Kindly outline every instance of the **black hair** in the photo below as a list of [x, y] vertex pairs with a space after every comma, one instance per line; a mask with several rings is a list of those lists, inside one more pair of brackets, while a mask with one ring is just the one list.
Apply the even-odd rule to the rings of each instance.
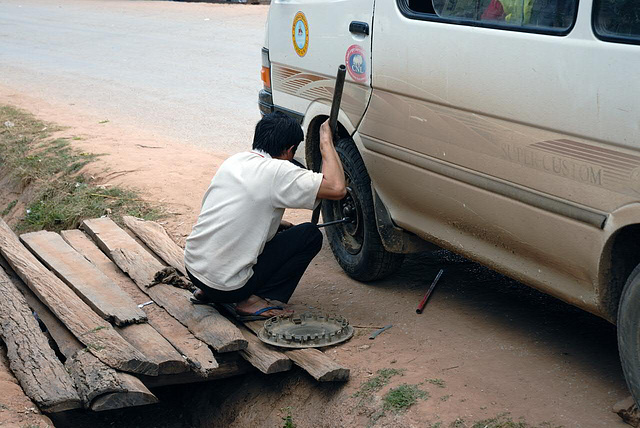
[[288, 149], [293, 146], [296, 149], [304, 137], [303, 131], [297, 121], [281, 112], [274, 112], [264, 116], [256, 125], [252, 148], [263, 151], [274, 157], [280, 156]]

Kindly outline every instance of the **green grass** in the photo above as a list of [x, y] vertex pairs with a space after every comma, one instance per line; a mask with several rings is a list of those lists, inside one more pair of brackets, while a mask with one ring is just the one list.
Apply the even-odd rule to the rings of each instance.
[[[81, 172], [82, 168], [96, 159], [97, 155], [81, 152], [73, 148], [67, 138], [52, 138], [50, 133], [62, 130], [58, 126], [40, 121], [28, 113], [9, 106], [1, 106], [0, 111], [0, 167], [4, 174], [8, 172], [20, 180], [23, 186], [34, 186], [33, 198], [28, 202], [25, 215], [15, 228], [22, 232], [46, 229], [53, 231], [77, 228], [84, 219], [107, 215], [113, 218], [115, 222], [122, 223], [122, 215], [131, 215], [147, 219], [156, 219], [160, 217], [160, 211], [141, 199], [134, 190], [114, 186], [107, 188], [100, 186], [89, 176]], [[14, 207], [7, 207], [1, 214], [5, 215]]]
[[7, 206], [0, 214], [0, 216], [4, 217], [5, 216], [14, 208], [18, 201], [17, 199], [12, 201], [7, 205]]
[[431, 379], [428, 379], [425, 381], [441, 388], [445, 388], [446, 386], [446, 384], [444, 380], [439, 378], [435, 378]]
[[293, 420], [292, 412], [292, 408], [291, 407], [287, 407], [282, 409], [281, 410], [286, 413], [285, 414], [282, 418], [283, 422], [283, 424], [282, 428], [295, 428], [296, 426]]
[[397, 413], [405, 411], [414, 404], [417, 403], [418, 399], [427, 399], [429, 396], [428, 392], [420, 389], [418, 385], [403, 384], [395, 388], [390, 389], [383, 398], [384, 408], [386, 410], [391, 410]]
[[352, 395], [355, 397], [368, 398], [388, 384], [390, 380], [393, 376], [402, 375], [404, 370], [401, 369], [385, 368], [377, 371], [375, 376], [371, 378], [362, 384], [357, 392]]

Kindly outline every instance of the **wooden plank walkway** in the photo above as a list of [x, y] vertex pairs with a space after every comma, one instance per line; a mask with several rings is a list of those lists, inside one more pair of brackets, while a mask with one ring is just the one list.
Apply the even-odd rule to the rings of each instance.
[[[205, 378], [212, 376], [214, 371], [219, 367], [215, 357], [209, 347], [190, 333], [189, 330], [168, 314], [165, 310], [154, 303], [143, 307], [148, 319], [148, 323], [161, 334], [185, 357], [187, 362], [191, 365], [192, 369]], [[115, 282], [139, 304], [143, 304], [150, 301], [150, 297], [140, 290], [96, 245], [85, 233], [79, 230], [71, 230], [61, 232], [62, 237], [73, 247]]]
[[[106, 408], [102, 406], [101, 410], [109, 410], [126, 407], [149, 404], [157, 402], [157, 398], [132, 375], [114, 370], [102, 362], [91, 353], [85, 351], [84, 347], [72, 334], [17, 276], [11, 275], [12, 284], [22, 293], [30, 309], [38, 314], [38, 318], [46, 327], [49, 334], [66, 360], [64, 366], [76, 385], [77, 391], [84, 407], [93, 409], [94, 400], [107, 394], [111, 397], [120, 394], [119, 405]], [[4, 263], [4, 259], [0, 258], [0, 264], [5, 270], [9, 266]]]
[[0, 218], [0, 253], [18, 275], [48, 308], [65, 324], [78, 340], [84, 344], [88, 350], [106, 364], [114, 368], [133, 373], [148, 374], [157, 374], [158, 366], [149, 360], [119, 335], [110, 324], [94, 312], [72, 290], [45, 267], [20, 243], [17, 237], [4, 221]]
[[[263, 325], [259, 321], [242, 324], [229, 320], [210, 305], [192, 305], [190, 291], [169, 284], [153, 282], [155, 275], [169, 265], [184, 275], [183, 251], [158, 223], [125, 217], [129, 233], [107, 218], [85, 220], [82, 230], [63, 231], [59, 234], [46, 231], [24, 234], [19, 239], [0, 218], [0, 336], [7, 345], [9, 361], [24, 389], [42, 411], [55, 412], [80, 407], [100, 411], [156, 403], [158, 398], [148, 389], [160, 386], [207, 381], [238, 375], [256, 369], [266, 374], [288, 371], [295, 364], [319, 381], [347, 381], [350, 371], [317, 349], [283, 350], [264, 344], [255, 335]], [[63, 357], [64, 366], [50, 347], [31, 312], [36, 314]], [[33, 381], [34, 367], [43, 372], [51, 383]]]

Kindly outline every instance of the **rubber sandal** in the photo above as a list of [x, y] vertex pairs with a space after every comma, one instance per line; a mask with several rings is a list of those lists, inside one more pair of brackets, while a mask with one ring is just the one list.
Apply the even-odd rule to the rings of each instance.
[[261, 309], [257, 311], [252, 314], [239, 314], [236, 309], [234, 305], [226, 303], [220, 303], [216, 305], [225, 310], [228, 314], [232, 316], [237, 320], [241, 322], [255, 321], [262, 320], [266, 320], [273, 317], [273, 316], [260, 315], [272, 309], [279, 310], [284, 310], [283, 306], [269, 306]]

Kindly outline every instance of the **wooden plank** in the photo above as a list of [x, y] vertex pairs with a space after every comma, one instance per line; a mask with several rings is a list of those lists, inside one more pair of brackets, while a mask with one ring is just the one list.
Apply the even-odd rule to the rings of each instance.
[[104, 252], [126, 273], [133, 279], [136, 284], [158, 304], [189, 329], [195, 336], [211, 346], [217, 351], [222, 353], [246, 349], [248, 343], [234, 324], [209, 305], [194, 305], [189, 302], [190, 294], [187, 290], [181, 289], [165, 284], [158, 284], [151, 287], [155, 273], [165, 267], [123, 230], [108, 218], [101, 218], [84, 221], [82, 226]]
[[[118, 372], [100, 361], [97, 357], [85, 350], [83, 346], [73, 335], [33, 293], [21, 280], [14, 275], [10, 275], [12, 282], [23, 295], [30, 308], [35, 312], [46, 327], [49, 334], [56, 343], [60, 352], [66, 357], [65, 367], [73, 380], [85, 407], [91, 407], [93, 400], [106, 394], [123, 396], [119, 403], [129, 403], [129, 406], [149, 404], [158, 400], [146, 387], [142, 389], [133, 379], [134, 377], [126, 373]], [[4, 260], [0, 256], [0, 265], [6, 268]], [[105, 404], [101, 408], [106, 409]]]
[[302, 368], [318, 381], [324, 382], [331, 381], [347, 381], [349, 378], [350, 370], [341, 366], [331, 359], [324, 353], [317, 349], [311, 348], [301, 349], [285, 351], [285, 355], [291, 359], [295, 364]]
[[87, 304], [97, 313], [105, 319], [119, 326], [123, 326], [128, 324], [144, 322], [146, 318], [145, 314], [124, 291], [86, 259], [65, 242], [57, 233], [45, 231], [40, 231], [20, 235], [21, 240], [41, 262], [51, 270], [64, 282]]
[[198, 338], [213, 347], [216, 351], [221, 353], [238, 351], [247, 348], [247, 342], [237, 327], [225, 317], [212, 307], [208, 305], [195, 305], [190, 302], [191, 295], [189, 291], [164, 284], [159, 284], [147, 289], [153, 300], [164, 308], [175, 318], [183, 324]]
[[151, 394], [148, 389], [140, 380], [133, 376], [124, 374], [126, 375], [121, 380], [121, 385], [126, 391], [126, 393], [119, 392], [102, 395], [94, 400], [91, 405], [91, 410], [96, 411], [103, 411], [129, 407], [153, 404], [158, 402], [157, 396]]
[[172, 374], [181, 373], [189, 370], [189, 366], [186, 361], [166, 339], [149, 324], [135, 324], [116, 329], [126, 340], [139, 350], [152, 361], [158, 364], [159, 368], [158, 374]]
[[18, 275], [45, 305], [62, 321], [78, 340], [84, 344], [88, 350], [106, 364], [123, 371], [152, 375], [157, 374], [158, 365], [150, 361], [116, 332], [111, 325], [94, 312], [67, 286], [41, 264], [20, 242], [4, 221], [0, 218], [0, 252]]
[[81, 407], [81, 400], [69, 375], [51, 347], [28, 306], [26, 300], [14, 285], [4, 269], [0, 268], [0, 336], [6, 345], [11, 370], [19, 381], [24, 391], [43, 411], [50, 412], [62, 411]]
[[241, 329], [245, 338], [248, 343], [247, 349], [241, 350], [240, 355], [252, 365], [263, 373], [270, 374], [290, 370], [292, 366], [291, 360], [283, 353], [263, 343], [251, 332], [245, 329]]
[[[190, 333], [187, 328], [172, 317], [162, 308], [153, 304], [142, 307], [148, 318], [149, 324], [168, 340], [180, 353], [186, 357], [187, 361], [198, 375], [204, 378], [209, 378], [218, 367], [218, 363], [209, 347]], [[86, 234], [79, 230], [61, 231], [62, 238], [85, 257], [133, 298], [136, 303], [141, 304], [151, 299], [144, 293], [106, 256]]]
[[195, 373], [191, 372], [187, 372], [179, 374], [152, 377], [148, 376], [140, 376], [140, 378], [147, 387], [152, 388], [174, 385], [207, 381], [221, 379], [236, 376], [250, 372], [254, 370], [253, 366], [246, 361], [237, 353], [229, 353], [218, 356], [219, 368], [214, 371], [206, 378], [199, 376]]
[[[306, 371], [317, 380], [322, 382], [329, 381], [348, 381], [351, 370], [340, 365], [318, 349], [310, 348], [305, 349], [291, 350], [283, 350], [283, 353], [297, 365]], [[248, 329], [257, 335], [262, 328], [264, 323], [263, 321], [253, 321], [244, 323]]]
[[169, 236], [164, 228], [158, 223], [151, 221], [147, 221], [130, 216], [124, 216], [123, 219], [126, 226], [147, 246], [168, 265], [174, 267], [186, 277], [187, 274], [184, 263], [184, 250], [177, 245]]
[[34, 403], [30, 398], [25, 395], [18, 382], [9, 369], [9, 363], [6, 353], [6, 349], [0, 342], [0, 391], [3, 391], [0, 395], [0, 425], [4, 427], [53, 427], [53, 424], [49, 418], [41, 414]]
[[145, 312], [137, 306], [131, 297], [94, 265], [64, 241], [60, 235], [50, 232], [43, 231], [20, 235], [23, 242], [45, 265], [51, 269], [103, 318], [116, 320], [116, 324], [123, 325], [116, 331], [150, 360], [158, 365], [158, 374], [180, 373], [188, 370], [188, 365], [179, 353], [154, 328], [147, 324], [125, 325], [134, 322], [140, 322], [147, 319]]

